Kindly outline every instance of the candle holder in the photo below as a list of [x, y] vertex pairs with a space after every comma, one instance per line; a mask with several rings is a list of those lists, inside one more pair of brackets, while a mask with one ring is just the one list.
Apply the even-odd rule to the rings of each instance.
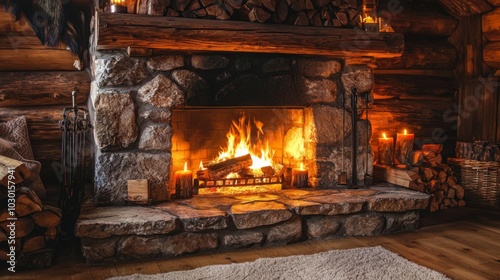
[[376, 0], [365, 0], [363, 1], [362, 22], [362, 28], [364, 31], [373, 32], [379, 32], [380, 30], [380, 26], [379, 19], [377, 15]]

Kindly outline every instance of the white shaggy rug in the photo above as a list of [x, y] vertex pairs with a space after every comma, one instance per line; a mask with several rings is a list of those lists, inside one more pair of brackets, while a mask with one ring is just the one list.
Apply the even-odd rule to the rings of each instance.
[[411, 280], [415, 279], [436, 280], [451, 279], [444, 275], [432, 270], [409, 261], [400, 256], [385, 249], [380, 246], [340, 250], [335, 250], [309, 255], [302, 255], [274, 258], [262, 258], [252, 262], [208, 266], [186, 271], [178, 271], [153, 275], [144, 275], [138, 274], [127, 276], [110, 278], [110, 280], [204, 280], [212, 279], [217, 280], [237, 280], [241, 279], [250, 280], [279, 280], [289, 280], [302, 279], [306, 280], [325, 279], [356, 279]]

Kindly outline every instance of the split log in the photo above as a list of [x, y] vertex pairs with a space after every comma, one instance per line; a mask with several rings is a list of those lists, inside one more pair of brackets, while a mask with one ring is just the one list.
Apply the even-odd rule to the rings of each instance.
[[459, 19], [463, 17], [471, 16], [472, 15], [481, 14], [489, 11], [493, 8], [490, 3], [486, 0], [438, 0], [449, 13]]
[[276, 0], [262, 0], [262, 3], [264, 7], [268, 10], [272, 12], [274, 12], [276, 8]]
[[278, 0], [276, 8], [276, 12], [274, 13], [272, 17], [274, 22], [276, 23], [280, 23], [286, 20], [288, 16], [288, 6], [285, 1], [286, 0], [282, 0], [280, 1]]
[[56, 207], [54, 207], [47, 205], [43, 205], [42, 210], [43, 211], [37, 212], [32, 214], [32, 218], [35, 223], [39, 226], [47, 228], [51, 228], [59, 226], [61, 222], [62, 214], [60, 209]]
[[62, 105], [71, 106], [71, 93], [74, 89], [78, 92], [76, 96], [76, 102], [79, 104], [85, 103], [90, 91], [90, 79], [87, 73], [83, 71], [66, 71], [64, 72], [8, 72], [0, 74], [0, 107], [27, 106], [56, 105]]
[[[34, 227], [34, 223], [32, 219], [30, 218], [20, 218], [15, 221], [15, 226], [16, 238], [21, 238], [26, 236], [31, 233]], [[10, 230], [8, 226], [12, 221], [8, 221], [0, 223], [0, 227], [5, 231], [3, 232], [10, 232]]]
[[[359, 31], [348, 29], [329, 29], [310, 27], [301, 27], [282, 25], [257, 25], [247, 22], [233, 22], [183, 18], [154, 17], [123, 14], [97, 13], [96, 40], [96, 46], [98, 50], [111, 49], [124, 49], [128, 47], [134, 47], [184, 51], [219, 51], [269, 53], [323, 55], [353, 56], [396, 57], [401, 55], [404, 47], [404, 40], [402, 34], [396, 33], [371, 33], [361, 37]], [[205, 36], [199, 36], [201, 30]], [[234, 41], [241, 42], [235, 45]]]
[[420, 150], [414, 150], [416, 151], [412, 151], [411, 160], [411, 165], [416, 166], [421, 166], [424, 160], [424, 156], [422, 151]]
[[16, 185], [24, 181], [25, 178], [31, 176], [31, 172], [26, 167], [23, 162], [0, 155], [0, 185], [7, 187], [11, 185]]
[[438, 165], [439, 158], [433, 151], [429, 151], [423, 150], [423, 151], [425, 162], [426, 163], [430, 166], [435, 167]]
[[483, 15], [482, 16], [482, 31], [484, 36], [490, 41], [500, 41], [500, 21], [498, 20], [500, 16], [500, 8], [496, 8], [496, 9]]
[[45, 248], [45, 237], [42, 235], [37, 235], [39, 236], [34, 236], [27, 239], [26, 240], [23, 245], [22, 250], [23, 253], [26, 253], [36, 251]]
[[375, 164], [373, 166], [373, 176], [374, 178], [394, 184], [409, 188], [410, 186], [410, 182], [415, 181], [419, 177], [417, 173], [409, 170], [403, 170], [394, 168], [387, 166]]
[[298, 13], [296, 18], [294, 22], [294, 25], [299, 26], [305, 26], [309, 25], [309, 19], [306, 13], [302, 11]]
[[466, 202], [462, 199], [460, 199], [457, 204], [460, 208], [461, 207], [466, 206]]
[[437, 179], [438, 177], [439, 182], [444, 184], [445, 183], [447, 179], [447, 175], [444, 171], [440, 171], [438, 174]]
[[435, 175], [433, 170], [430, 168], [424, 168], [423, 170], [423, 174], [425, 181], [429, 182], [430, 181], [434, 178]]
[[228, 5], [234, 9], [240, 9], [242, 6], [243, 1], [241, 0], [224, 0], [224, 3], [228, 4], [225, 6], [227, 7]]
[[484, 62], [490, 66], [497, 68], [500, 68], [500, 42], [494, 42], [486, 45], [483, 52], [483, 56]]
[[5, 235], [7, 234], [2, 231], [4, 230], [0, 230], [0, 242], [7, 241], [8, 239], [7, 235]]
[[262, 23], [267, 21], [271, 16], [270, 14], [261, 8], [259, 7], [253, 7], [249, 12], [248, 16], [250, 21], [253, 22], [257, 22], [255, 21]]
[[439, 203], [437, 201], [433, 200], [431, 202], [429, 211], [432, 212], [438, 211], [440, 208]]
[[454, 185], [449, 187], [452, 188], [455, 190], [456, 197], [460, 199], [463, 199], [464, 197], [465, 192], [463, 187], [460, 185]]
[[7, 217], [8, 218], [12, 217], [9, 213], [7, 209], [4, 209], [0, 211], [0, 223], [7, 221]]
[[58, 232], [57, 228], [53, 227], [55, 228], [47, 228], [44, 235], [45, 235], [45, 238], [46, 242], [51, 241], [52, 241], [56, 240]]
[[27, 188], [23, 187], [18, 189], [16, 193], [16, 204], [15, 211], [18, 217], [26, 216], [33, 213], [42, 211], [42, 203], [34, 191]]
[[237, 172], [244, 168], [250, 167], [253, 164], [251, 156], [249, 154], [231, 159], [211, 165], [207, 166], [208, 171], [211, 178], [219, 179], [224, 177], [232, 172]]
[[454, 199], [456, 194], [456, 193], [455, 189], [450, 187], [449, 189], [448, 187], [447, 198]]
[[435, 154], [439, 154], [441, 153], [443, 149], [443, 145], [441, 144], [425, 144], [423, 145], [422, 146], [422, 150], [431, 151], [435, 153]]

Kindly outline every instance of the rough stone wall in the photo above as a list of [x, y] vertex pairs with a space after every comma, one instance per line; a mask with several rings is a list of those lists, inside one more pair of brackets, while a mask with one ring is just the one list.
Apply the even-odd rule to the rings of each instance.
[[[346, 139], [344, 170], [350, 171], [350, 96], [351, 88], [356, 87], [360, 93], [369, 93], [373, 85], [373, 73], [366, 65], [352, 65], [345, 67], [343, 59], [324, 57], [231, 53], [189, 54], [173, 53], [157, 55], [150, 57], [130, 57], [124, 52], [95, 52], [92, 56], [91, 70], [93, 75], [91, 98], [96, 154], [95, 202], [100, 205], [122, 203], [126, 197], [126, 184], [128, 179], [149, 179], [154, 201], [160, 201], [169, 199], [169, 177], [171, 165], [171, 140], [173, 133], [171, 122], [172, 109], [184, 106], [305, 106], [306, 123], [303, 134], [306, 141], [306, 160], [311, 171], [311, 183], [318, 187], [335, 187], [338, 173], [341, 169], [340, 146], [342, 139]], [[359, 122], [359, 174], [360, 179], [368, 169], [371, 174], [372, 153], [366, 145], [371, 133], [368, 122]], [[362, 109], [373, 101], [371, 94], [360, 94], [358, 108]], [[342, 134], [342, 112], [346, 118], [345, 133]], [[364, 165], [367, 155], [369, 165], [366, 170]]]

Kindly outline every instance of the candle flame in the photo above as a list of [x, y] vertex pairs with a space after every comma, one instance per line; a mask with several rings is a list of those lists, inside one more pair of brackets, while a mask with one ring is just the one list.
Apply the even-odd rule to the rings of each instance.
[[404, 129], [404, 135], [407, 135], [407, 131], [408, 130]]
[[300, 164], [300, 169], [303, 170], [304, 168], [302, 161]]
[[386, 134], [384, 133], [382, 133], [384, 139], [387, 139]]
[[189, 170], [187, 168], [187, 162], [185, 162], [184, 165], [184, 171], [185, 171]]
[[199, 168], [201, 170], [205, 169], [204, 168], [203, 163], [204, 162], [200, 161]]

